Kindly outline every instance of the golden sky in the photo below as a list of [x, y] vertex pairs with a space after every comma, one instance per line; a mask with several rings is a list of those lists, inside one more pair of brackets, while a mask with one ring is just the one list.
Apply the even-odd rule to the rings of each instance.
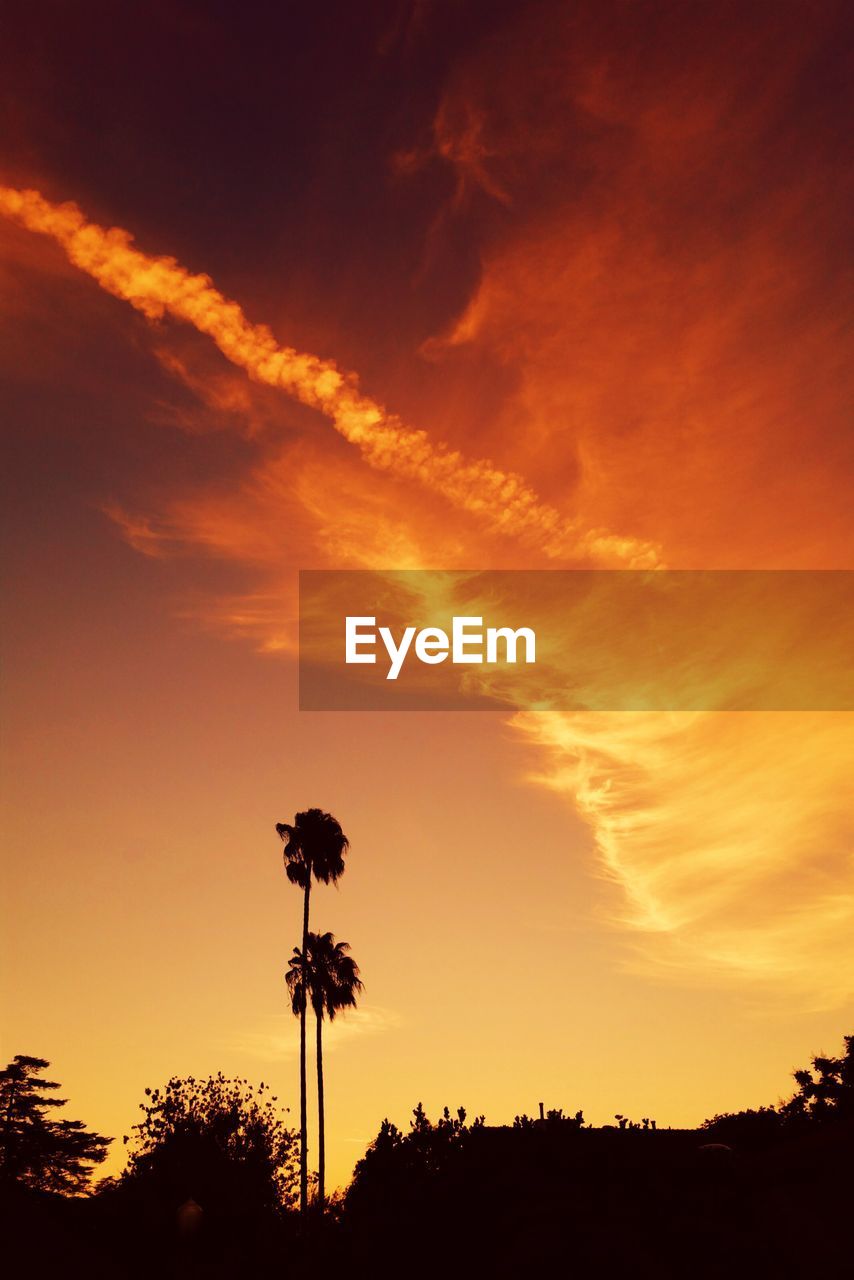
[[353, 842], [347, 876], [313, 898], [314, 923], [349, 941], [367, 984], [362, 1008], [331, 1030], [328, 1084], [330, 1175], [342, 1182], [385, 1114], [402, 1123], [414, 1103], [464, 1105], [498, 1124], [544, 1101], [604, 1122], [620, 1111], [678, 1125], [785, 1093], [788, 1071], [847, 1030], [854, 997], [854, 887], [850, 790], [854, 745], [851, 713], [301, 714], [296, 709], [295, 624], [299, 568], [851, 568], [850, 166], [845, 165], [844, 5], [472, 4], [451, 31], [439, 5], [390, 3], [242, 20], [219, 6], [154, 5], [132, 40], [111, 8], [90, 2], [64, 14], [20, 6], [4, 56], [0, 214], [0, 359], [6, 408], [3, 1050], [49, 1056], [79, 1115], [105, 1133], [127, 1133], [143, 1088], [173, 1074], [222, 1070], [269, 1080], [297, 1113], [297, 1026], [287, 1012], [283, 974], [301, 923], [298, 897], [284, 879], [273, 823], [315, 803], [336, 813]]

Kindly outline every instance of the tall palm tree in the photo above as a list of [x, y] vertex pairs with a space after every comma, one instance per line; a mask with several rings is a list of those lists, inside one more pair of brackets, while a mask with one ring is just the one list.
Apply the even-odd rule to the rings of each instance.
[[328, 932], [321, 935], [307, 934], [307, 945], [302, 951], [295, 947], [286, 978], [294, 1014], [303, 1018], [307, 1004], [305, 997], [306, 990], [316, 1017], [316, 1055], [318, 1098], [318, 1202], [322, 1213], [325, 1200], [325, 1133], [322, 1028], [324, 1016], [332, 1021], [340, 1010], [356, 1005], [358, 995], [363, 989], [358, 967], [349, 954], [349, 944], [335, 941], [334, 935]]
[[[302, 956], [306, 957], [309, 928], [309, 904], [312, 879], [325, 883], [336, 883], [345, 870], [344, 858], [350, 845], [339, 822], [331, 815], [316, 807], [296, 814], [293, 825], [278, 822], [275, 829], [284, 842], [284, 866], [289, 881], [304, 891], [303, 911]], [[305, 1215], [308, 1203], [306, 1048], [306, 1011], [303, 1007], [300, 1017], [300, 1082], [301, 1104], [300, 1147], [300, 1212]]]

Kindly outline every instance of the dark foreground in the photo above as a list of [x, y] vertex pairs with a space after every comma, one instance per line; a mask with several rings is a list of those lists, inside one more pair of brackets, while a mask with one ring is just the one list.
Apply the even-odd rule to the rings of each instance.
[[854, 1274], [854, 1130], [842, 1125], [743, 1150], [702, 1149], [710, 1134], [691, 1131], [624, 1131], [535, 1126], [526, 1130], [487, 1128], [474, 1130], [440, 1159], [402, 1159], [394, 1150], [377, 1162], [325, 1219], [301, 1233], [293, 1214], [277, 1217], [207, 1210], [198, 1233], [180, 1238], [171, 1207], [113, 1192], [74, 1201], [19, 1191], [3, 1198], [4, 1257], [17, 1257], [21, 1275], [119, 1280], [143, 1277], [257, 1277], [450, 1276], [658, 1276], [845, 1277]]

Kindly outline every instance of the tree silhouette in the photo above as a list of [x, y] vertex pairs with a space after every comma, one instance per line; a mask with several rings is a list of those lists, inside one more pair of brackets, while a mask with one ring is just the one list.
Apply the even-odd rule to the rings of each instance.
[[820, 1055], [813, 1056], [811, 1067], [794, 1071], [793, 1077], [798, 1087], [792, 1097], [778, 1105], [715, 1115], [701, 1126], [724, 1140], [758, 1145], [782, 1139], [794, 1133], [810, 1130], [815, 1126], [842, 1125], [854, 1121], [854, 1035], [845, 1035], [843, 1055], [836, 1057]]
[[[289, 881], [302, 889], [304, 894], [302, 944], [302, 955], [306, 956], [309, 928], [309, 907], [312, 878], [322, 883], [336, 883], [345, 870], [344, 858], [350, 845], [339, 823], [332, 815], [316, 808], [296, 813], [294, 824], [277, 823], [276, 830], [284, 842], [284, 866]], [[306, 1010], [304, 1006], [300, 1015], [300, 1212], [305, 1215], [308, 1203], [306, 1048]], [[306, 974], [302, 980], [305, 987]]]
[[788, 1120], [808, 1120], [815, 1123], [835, 1122], [854, 1116], [854, 1035], [845, 1035], [844, 1040], [844, 1051], [841, 1057], [813, 1056], [811, 1068], [796, 1070], [792, 1075], [799, 1089], [790, 1100], [781, 1107], [781, 1114]]
[[387, 1119], [383, 1120], [377, 1137], [356, 1165], [351, 1183], [346, 1194], [346, 1204], [350, 1206], [373, 1202], [384, 1216], [388, 1210], [390, 1222], [395, 1220], [395, 1210], [388, 1208], [390, 1202], [400, 1203], [399, 1197], [414, 1204], [426, 1204], [432, 1191], [441, 1185], [458, 1187], [462, 1184], [456, 1181], [467, 1148], [485, 1134], [485, 1117], [477, 1116], [469, 1125], [467, 1111], [461, 1105], [454, 1115], [446, 1105], [434, 1124], [420, 1101], [413, 1110], [409, 1131], [405, 1133]]
[[356, 1005], [358, 995], [363, 989], [358, 967], [349, 953], [349, 943], [336, 941], [331, 932], [320, 935], [309, 932], [305, 952], [295, 947], [286, 978], [294, 1014], [303, 1018], [306, 1004], [305, 995], [306, 990], [316, 1017], [316, 1045], [318, 1104], [318, 1203], [322, 1213], [325, 1200], [325, 1143], [322, 1027], [324, 1016], [333, 1021], [339, 1011]]
[[105, 1159], [111, 1139], [86, 1130], [82, 1122], [52, 1119], [50, 1114], [51, 1109], [65, 1107], [66, 1100], [45, 1094], [61, 1087], [56, 1083], [42, 1078], [42, 1072], [51, 1064], [42, 1058], [17, 1055], [0, 1074], [0, 1114], [2, 1125], [2, 1177], [5, 1183], [14, 1182], [37, 1190], [76, 1194], [86, 1190], [94, 1167]]
[[147, 1089], [140, 1123], [133, 1126], [128, 1167], [122, 1181], [129, 1189], [144, 1188], [173, 1211], [190, 1197], [209, 1215], [271, 1213], [292, 1205], [296, 1180], [295, 1135], [286, 1124], [275, 1097], [263, 1081], [256, 1089], [246, 1081], [226, 1079], [222, 1073], [206, 1079], [172, 1077], [164, 1088]]

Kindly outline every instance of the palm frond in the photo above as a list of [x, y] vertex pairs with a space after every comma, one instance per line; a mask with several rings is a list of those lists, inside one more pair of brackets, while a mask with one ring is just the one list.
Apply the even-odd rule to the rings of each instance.
[[295, 947], [289, 963], [289, 968], [285, 975], [285, 979], [291, 1002], [292, 1011], [295, 1016], [301, 1016], [304, 1004], [303, 965], [302, 954], [299, 948]]
[[310, 876], [323, 883], [336, 883], [345, 870], [344, 860], [350, 844], [337, 819], [320, 809], [315, 808], [297, 813], [293, 824], [276, 823], [276, 832], [284, 842], [284, 858], [286, 874], [291, 882], [304, 889]]
[[358, 997], [363, 989], [358, 967], [349, 953], [349, 943], [336, 941], [333, 934], [328, 932], [323, 934], [308, 933], [306, 959], [304, 971], [302, 951], [295, 947], [286, 978], [293, 1010], [298, 1016], [302, 1011], [304, 973], [308, 997], [315, 1013], [319, 1018], [328, 1017], [331, 1022], [341, 1010], [356, 1006]]

